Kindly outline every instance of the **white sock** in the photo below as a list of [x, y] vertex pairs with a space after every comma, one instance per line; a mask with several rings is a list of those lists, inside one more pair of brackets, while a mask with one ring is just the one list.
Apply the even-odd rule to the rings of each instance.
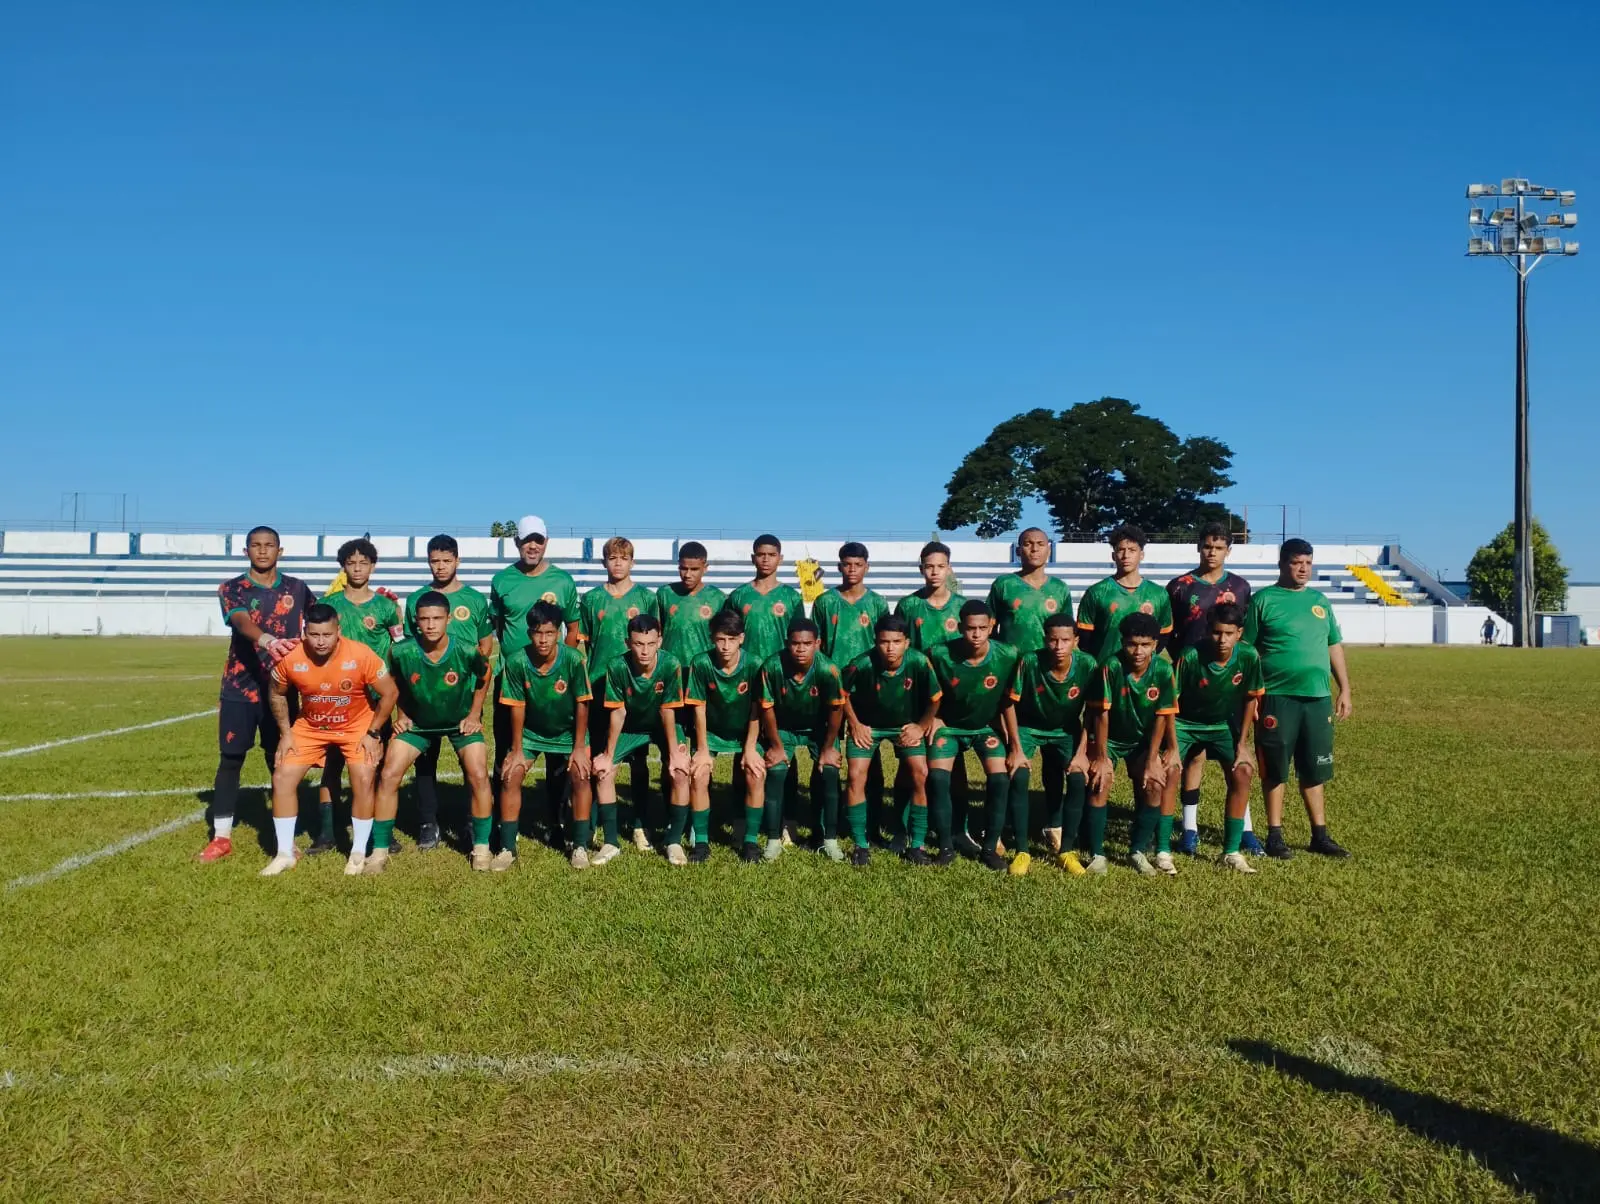
[[1243, 818], [1243, 830], [1246, 832], [1253, 832], [1250, 808], [1247, 804]]
[[1184, 831], [1197, 831], [1198, 804], [1183, 804], [1182, 809], [1182, 823]]
[[234, 818], [230, 817], [215, 817], [213, 821], [215, 839], [231, 839], [231, 834]]
[[273, 822], [277, 844], [277, 853], [281, 856], [293, 855], [294, 838], [297, 821], [297, 815], [287, 817], [274, 817]]
[[352, 855], [365, 856], [367, 849], [367, 844], [370, 838], [374, 822], [372, 818], [364, 819], [352, 817], [352, 826], [353, 834]]

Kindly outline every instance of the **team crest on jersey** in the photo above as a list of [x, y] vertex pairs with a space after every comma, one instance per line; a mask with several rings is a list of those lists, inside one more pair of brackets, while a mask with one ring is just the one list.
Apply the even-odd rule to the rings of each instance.
[[996, 675], [990, 674], [983, 679], [983, 685], [985, 689], [993, 690], [998, 684]]
[[664, 694], [665, 686], [664, 681], [658, 681], [654, 683], [653, 689], [656, 694]]
[[748, 681], [739, 681], [737, 688], [737, 693], [741, 695], [748, 693], [749, 687]]
[[465, 621], [469, 619], [470, 615], [470, 610], [465, 604], [456, 606], [452, 613], [452, 617], [458, 621]]
[[1148, 602], [1143, 602], [1139, 608], [1139, 613], [1150, 615], [1154, 613], [1154, 608], [1152, 603]]
[[809, 688], [809, 694], [811, 697], [815, 697], [819, 696], [819, 688], [814, 685]]
[[445, 673], [443, 680], [447, 686], [452, 686], [457, 685], [460, 679], [458, 674], [455, 670], [450, 670]]
[[780, 601], [774, 603], [771, 609], [773, 616], [782, 618], [787, 612], [785, 603]]
[[540, 601], [546, 603], [553, 604], [557, 602], [557, 595], [552, 591], [546, 591], [540, 596]]
[[554, 684], [553, 689], [556, 694], [565, 694], [569, 688], [566, 679], [558, 679]]
[[340, 691], [349, 692], [353, 687], [352, 679], [348, 678], [342, 678], [339, 684]]
[[362, 623], [363, 627], [369, 631], [375, 630], [377, 626], [377, 621], [374, 616], [368, 615], [363, 618]]
[[1153, 701], [1157, 700], [1160, 692], [1158, 687], [1152, 686], [1146, 690], [1145, 695], [1148, 700]]
[[944, 619], [944, 629], [948, 632], [955, 632], [958, 628], [958, 620], [953, 616]]
[[859, 617], [858, 621], [860, 626], [865, 627], [870, 626], [870, 616], [864, 612]]
[[903, 679], [903, 690], [910, 691], [913, 687], [913, 680], [908, 676]]
[[1045, 598], [1044, 607], [1047, 613], [1055, 613], [1058, 608], [1057, 601], [1053, 598]]
[[1217, 604], [1232, 603], [1237, 603], [1237, 598], [1233, 591], [1229, 590], [1225, 590], [1217, 595]]
[[630, 620], [637, 617], [639, 613], [638, 607], [631, 606], [627, 609], [626, 616]]
[[1269, 715], [1263, 718], [1263, 726], [1269, 730], [1275, 729], [1278, 725], [1277, 716]]
[[279, 596], [274, 610], [278, 614], [288, 614], [293, 608], [293, 598], [287, 595]]
[[1311, 612], [1316, 618], [1321, 619], [1326, 617], [1326, 610], [1320, 605], [1313, 605]]
[[1242, 684], [1243, 678], [1242, 672], [1236, 672], [1231, 679], [1232, 684], [1236, 686]]
[[[702, 604], [699, 609], [699, 617], [702, 619], [709, 619], [712, 615], [712, 607], [708, 604]], [[748, 606], [744, 609], [748, 611]]]
[[[1077, 698], [1081, 692], [1081, 688], [1075, 685], [1069, 688], [1067, 695], [1069, 700]], [[1043, 688], [1041, 685], [1038, 692], [1043, 693]]]

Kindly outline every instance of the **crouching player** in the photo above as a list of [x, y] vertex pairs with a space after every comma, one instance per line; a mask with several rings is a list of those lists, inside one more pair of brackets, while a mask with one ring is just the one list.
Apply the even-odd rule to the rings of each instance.
[[[1043, 835], [1047, 846], [1067, 872], [1081, 875], [1086, 871], [1075, 850], [1064, 846], [1063, 834], [1075, 841], [1083, 819], [1090, 767], [1084, 713], [1097, 686], [1098, 664], [1077, 646], [1077, 630], [1071, 616], [1057, 613], [1044, 621], [1045, 648], [1021, 658], [1012, 694], [1021, 752], [1031, 760], [1036, 751], [1040, 756], [1045, 805]], [[1093, 847], [1103, 847], [1106, 811], [1099, 810], [1098, 830], [1089, 832]], [[1013, 776], [1013, 789], [1028, 790], [1027, 769]]]
[[[361, 873], [374, 815], [373, 780], [382, 744], [380, 734], [395, 705], [398, 693], [383, 661], [369, 647], [341, 636], [338, 612], [322, 602], [306, 607], [304, 633], [301, 645], [272, 668], [269, 707], [278, 727], [279, 739], [272, 780], [272, 804], [277, 854], [260, 873], [272, 877], [294, 867], [298, 859], [294, 839], [298, 810], [298, 789], [310, 768], [324, 765], [329, 749], [337, 746], [343, 755], [351, 782], [354, 842], [345, 873]], [[299, 694], [300, 714], [291, 724], [288, 695], [291, 689]], [[368, 688], [377, 696], [376, 710], [368, 703]]]
[[[766, 777], [762, 823], [754, 827], [755, 814], [747, 808], [744, 840], [741, 851], [742, 861], [774, 860], [783, 853], [783, 815], [785, 788], [797, 749], [805, 746], [813, 759], [813, 796], [819, 796], [820, 825], [824, 832], [824, 851], [832, 858], [827, 842], [837, 820], [840, 760], [839, 741], [843, 711], [843, 692], [840, 671], [819, 652], [818, 626], [807, 618], [798, 618], [791, 622], [784, 647], [765, 662], [761, 672], [760, 720]], [[855, 856], [856, 864], [866, 864], [864, 781], [859, 817], [863, 835]], [[763, 827], [767, 838], [764, 854], [757, 846], [757, 834]]]
[[[1126, 764], [1134, 792], [1134, 817], [1130, 841], [1131, 863], [1142, 875], [1177, 874], [1170, 850], [1171, 829], [1176, 809], [1178, 770], [1173, 718], [1177, 709], [1173, 672], [1168, 662], [1154, 657], [1162, 633], [1156, 617], [1135, 611], [1120, 623], [1120, 648], [1101, 662], [1094, 702], [1097, 709], [1092, 740], [1091, 791], [1089, 800], [1091, 873], [1107, 872], [1103, 848], [1107, 799], [1118, 760]], [[1148, 854], [1154, 837], [1157, 851], [1153, 865]]]
[[1208, 638], [1183, 650], [1175, 668], [1178, 696], [1176, 732], [1178, 754], [1187, 778], [1190, 764], [1209, 758], [1221, 764], [1227, 784], [1224, 836], [1224, 864], [1241, 873], [1255, 873], [1240, 849], [1255, 768], [1255, 751], [1251, 740], [1259, 701], [1265, 690], [1259, 657], [1253, 647], [1241, 641], [1244, 617], [1238, 605], [1220, 602], [1208, 610]]
[[510, 657], [501, 672], [502, 701], [508, 712], [510, 747], [502, 769], [500, 790], [501, 848], [490, 868], [503, 869], [515, 852], [520, 823], [523, 784], [534, 760], [543, 754], [550, 809], [557, 817], [564, 815], [563, 796], [570, 793], [572, 823], [570, 863], [574, 869], [587, 869], [592, 834], [589, 729], [592, 695], [584, 653], [562, 641], [563, 611], [556, 604], [540, 601], [527, 614], [528, 644]]
[[[697, 864], [709, 859], [710, 787], [716, 756], [732, 754], [741, 766], [745, 792], [744, 814], [747, 840], [753, 839], [764, 816], [763, 788], [766, 772], [758, 744], [762, 665], [753, 657], [743, 653], [744, 621], [739, 611], [722, 610], [709, 620], [712, 648], [695, 656], [689, 667], [685, 703], [693, 709], [694, 754], [690, 774], [693, 847], [686, 860]], [[668, 858], [676, 863], [673, 847], [668, 847]]]

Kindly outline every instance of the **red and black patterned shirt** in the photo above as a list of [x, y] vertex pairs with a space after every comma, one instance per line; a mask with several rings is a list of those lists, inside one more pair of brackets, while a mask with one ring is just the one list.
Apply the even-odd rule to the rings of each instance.
[[1174, 624], [1171, 639], [1171, 654], [1175, 662], [1182, 649], [1198, 644], [1208, 637], [1207, 611], [1214, 605], [1225, 602], [1237, 604], [1243, 613], [1248, 609], [1251, 593], [1249, 581], [1228, 571], [1215, 583], [1207, 582], [1194, 571], [1173, 579], [1167, 586]]
[[[237, 613], [245, 613], [266, 633], [282, 638], [299, 638], [303, 635], [303, 612], [315, 599], [304, 581], [280, 573], [271, 586], [262, 586], [244, 574], [223, 583], [217, 590], [225, 624]], [[234, 629], [221, 685], [220, 698], [259, 702], [269, 683], [270, 663], [265, 663], [257, 646]]]

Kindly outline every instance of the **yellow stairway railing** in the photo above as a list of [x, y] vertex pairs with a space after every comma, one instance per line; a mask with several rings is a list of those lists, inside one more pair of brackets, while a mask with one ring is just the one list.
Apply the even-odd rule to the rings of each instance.
[[1346, 567], [1365, 587], [1378, 596], [1383, 605], [1407, 607], [1413, 605], [1410, 601], [1398, 593], [1391, 585], [1368, 566], [1359, 564], [1351, 564]]

